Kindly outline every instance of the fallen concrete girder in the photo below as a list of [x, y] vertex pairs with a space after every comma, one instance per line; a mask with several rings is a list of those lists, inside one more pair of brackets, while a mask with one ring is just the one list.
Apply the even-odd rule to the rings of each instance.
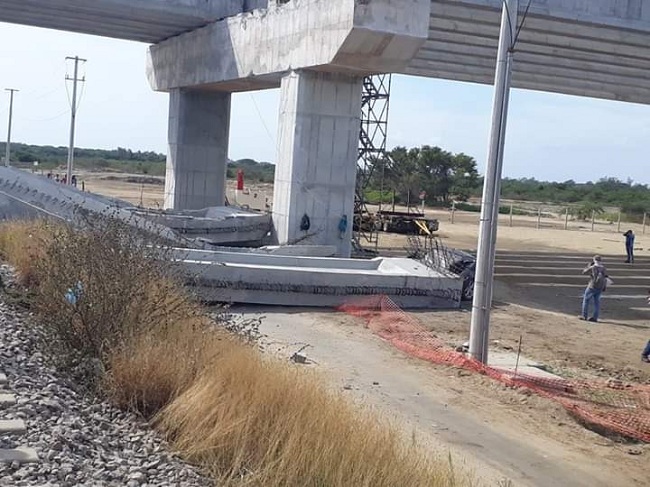
[[132, 213], [169, 228], [188, 239], [201, 243], [200, 247], [226, 246], [230, 245], [245, 246], [259, 246], [265, 243], [271, 231], [271, 218], [269, 214], [245, 210], [234, 207], [212, 207], [200, 210], [172, 210], [132, 209]]
[[405, 258], [377, 258], [368, 260], [319, 257], [301, 257], [254, 252], [202, 251], [183, 249], [173, 249], [173, 260], [179, 264], [189, 284], [201, 299], [212, 302], [268, 304], [291, 306], [334, 307], [372, 296], [383, 295], [389, 296], [395, 303], [404, 308], [457, 308], [460, 304], [463, 281], [456, 276], [435, 271], [414, 260]]
[[[371, 296], [386, 295], [403, 308], [454, 308], [459, 306], [463, 281], [452, 273], [439, 272], [411, 259], [400, 258], [349, 259], [328, 257], [337, 251], [335, 246], [272, 246], [255, 249], [240, 247], [246, 243], [262, 246], [271, 229], [270, 215], [230, 208], [208, 208], [203, 210], [161, 211], [135, 208], [126, 202], [80, 191], [42, 176], [10, 167], [0, 167], [0, 219], [12, 219], [46, 217], [83, 226], [84, 217], [95, 214], [116, 218], [173, 246], [170, 259], [180, 266], [187, 283], [201, 299], [214, 302], [268, 304], [299, 306], [333, 307]], [[239, 248], [216, 247], [220, 245], [231, 245]]]
[[137, 208], [127, 202], [79, 190], [72, 186], [61, 184], [44, 176], [9, 167], [0, 167], [0, 220], [21, 219], [44, 217], [56, 219], [76, 224], [82, 224], [87, 215], [99, 215], [115, 218], [175, 245], [193, 248], [212, 248], [223, 245], [263, 244], [271, 225], [270, 215], [233, 208], [210, 208], [192, 211], [160, 211]]

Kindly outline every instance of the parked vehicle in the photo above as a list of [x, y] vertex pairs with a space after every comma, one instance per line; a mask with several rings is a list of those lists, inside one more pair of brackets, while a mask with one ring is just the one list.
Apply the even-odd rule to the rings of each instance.
[[427, 233], [424, 227], [431, 233], [438, 231], [440, 222], [436, 219], [426, 217], [423, 213], [417, 212], [404, 212], [383, 210], [376, 213], [376, 222], [375, 224], [377, 229], [386, 232], [415, 235], [416, 234], [425, 234]]

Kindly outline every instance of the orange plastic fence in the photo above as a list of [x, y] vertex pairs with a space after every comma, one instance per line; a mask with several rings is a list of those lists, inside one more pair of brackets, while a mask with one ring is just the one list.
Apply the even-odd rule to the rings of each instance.
[[340, 307], [341, 311], [365, 319], [367, 328], [407, 354], [433, 363], [459, 367], [480, 373], [513, 387], [524, 387], [542, 396], [555, 400], [581, 420], [594, 427], [629, 438], [650, 442], [650, 386], [624, 384], [617, 381], [591, 381], [543, 378], [487, 366], [449, 347], [431, 333], [414, 317], [403, 311], [386, 296], [378, 296], [358, 300]]

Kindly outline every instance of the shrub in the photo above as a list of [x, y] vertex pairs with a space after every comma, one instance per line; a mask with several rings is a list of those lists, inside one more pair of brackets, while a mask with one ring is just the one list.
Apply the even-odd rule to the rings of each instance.
[[164, 329], [178, 320], [198, 314], [199, 310], [176, 286], [168, 264], [161, 259], [160, 251], [145, 240], [126, 224], [110, 218], [100, 218], [93, 221], [84, 232], [62, 225], [50, 232], [49, 243], [43, 250], [43, 256], [34, 264], [39, 283], [35, 290], [33, 306], [42, 324], [43, 342], [57, 360], [57, 364], [65, 368], [92, 365], [90, 370], [78, 369], [88, 373], [89, 386], [97, 376], [97, 372], [107, 367], [110, 355], [124, 344], [153, 328]]
[[380, 201], [385, 205], [390, 205], [393, 201], [393, 196], [395, 199], [395, 204], [402, 202], [397, 194], [393, 195], [393, 190], [384, 190], [383, 192], [373, 189], [364, 191], [364, 198], [366, 203], [369, 204], [375, 205], [380, 203]]

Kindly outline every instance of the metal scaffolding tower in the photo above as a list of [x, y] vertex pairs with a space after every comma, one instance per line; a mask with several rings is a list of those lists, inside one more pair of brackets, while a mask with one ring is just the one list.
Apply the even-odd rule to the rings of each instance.
[[371, 215], [367, 208], [364, 194], [375, 171], [382, 171], [380, 178], [381, 189], [383, 194], [383, 171], [386, 157], [387, 130], [391, 80], [392, 74], [380, 74], [365, 77], [363, 81], [362, 102], [356, 184], [354, 214], [354, 228], [353, 237], [357, 247], [362, 247], [362, 241], [378, 246], [378, 233]]

